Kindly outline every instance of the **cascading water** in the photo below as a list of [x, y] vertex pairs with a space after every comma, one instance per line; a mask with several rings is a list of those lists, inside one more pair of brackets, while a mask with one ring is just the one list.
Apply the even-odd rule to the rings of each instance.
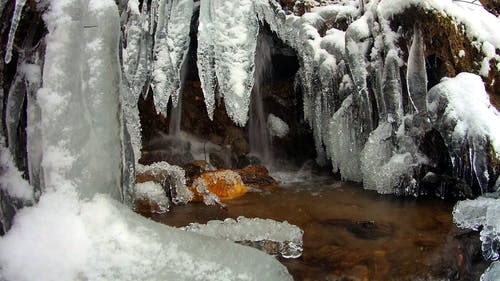
[[172, 106], [169, 123], [169, 129], [168, 133], [172, 136], [176, 136], [180, 133], [181, 129], [182, 108], [182, 98], [179, 98], [178, 102], [176, 106]]
[[264, 81], [270, 77], [272, 68], [271, 61], [271, 39], [261, 33], [259, 34], [255, 57], [255, 81], [252, 93], [250, 108], [249, 123], [249, 136], [251, 153], [260, 157], [262, 162], [265, 163], [270, 164], [272, 156], [271, 153], [271, 141], [267, 126], [267, 116], [264, 108], [263, 101]]

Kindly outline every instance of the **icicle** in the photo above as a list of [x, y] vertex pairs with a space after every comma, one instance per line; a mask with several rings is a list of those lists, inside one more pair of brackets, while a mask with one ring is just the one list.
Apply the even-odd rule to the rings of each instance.
[[17, 29], [21, 16], [22, 11], [26, 2], [26, 0], [16, 0], [14, 12], [12, 19], [7, 42], [6, 48], [5, 61], [7, 64], [10, 63], [12, 56], [12, 52], [15, 36]]
[[6, 106], [5, 111], [5, 119], [7, 131], [7, 144], [13, 156], [17, 158], [19, 154], [18, 145], [19, 145], [18, 134], [17, 130], [20, 122], [24, 103], [26, 90], [23, 81], [22, 75], [18, 74], [15, 79], [8, 93]]
[[213, 0], [215, 1], [202, 1], [200, 8], [200, 22], [198, 32], [198, 68], [209, 116], [212, 116], [215, 104], [215, 91], [217, 84], [220, 96], [223, 97], [228, 115], [236, 124], [242, 126], [247, 122], [251, 91], [254, 83], [254, 59], [259, 28], [254, 9], [253, 1], [247, 0], [235, 2], [229, 1]]
[[410, 47], [408, 61], [407, 80], [409, 95], [410, 99], [417, 112], [425, 112], [426, 108], [427, 81], [427, 77], [424, 53], [424, 45], [422, 31], [417, 22], [414, 26], [414, 32], [413, 41]]
[[156, 30], [154, 38], [154, 62], [152, 76], [152, 84], [155, 106], [158, 111], [166, 116], [168, 102], [171, 96], [173, 105], [177, 105], [181, 83], [181, 69], [187, 56], [190, 40], [189, 35], [194, 6], [193, 0], [160, 0], [156, 17]]

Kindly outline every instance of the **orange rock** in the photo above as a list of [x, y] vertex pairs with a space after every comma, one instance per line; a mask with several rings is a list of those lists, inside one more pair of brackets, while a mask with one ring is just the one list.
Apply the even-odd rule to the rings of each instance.
[[218, 170], [211, 172], [206, 172], [202, 174], [197, 178], [193, 181], [193, 185], [190, 189], [194, 194], [194, 200], [201, 201], [203, 200], [206, 190], [218, 196], [221, 201], [226, 200], [230, 200], [241, 196], [246, 193], [248, 189], [243, 182], [240, 176], [236, 172], [229, 170]]

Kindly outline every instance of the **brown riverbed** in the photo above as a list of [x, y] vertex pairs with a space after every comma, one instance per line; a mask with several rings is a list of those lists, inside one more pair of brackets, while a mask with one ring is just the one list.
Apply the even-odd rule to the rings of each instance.
[[464, 258], [460, 247], [450, 233], [453, 228], [451, 213], [453, 206], [452, 202], [436, 199], [406, 199], [379, 195], [374, 192], [364, 190], [357, 184], [334, 182], [304, 185], [296, 184], [280, 188], [274, 191], [252, 192], [234, 200], [226, 202], [227, 210], [196, 203], [176, 207], [165, 215], [152, 217], [153, 220], [174, 226], [184, 226], [192, 222], [205, 223], [210, 220], [241, 216], [250, 217], [269, 218], [280, 221], [287, 221], [298, 226], [304, 230], [304, 249], [302, 258], [289, 260], [280, 259], [296, 280], [439, 280], [446, 279], [450, 272], [464, 265]]

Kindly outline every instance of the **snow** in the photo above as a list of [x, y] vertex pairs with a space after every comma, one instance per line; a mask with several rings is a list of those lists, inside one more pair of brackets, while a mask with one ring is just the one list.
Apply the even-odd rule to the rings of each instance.
[[239, 126], [243, 126], [247, 123], [251, 92], [254, 82], [254, 59], [259, 27], [253, 8], [253, 0], [244, 0], [236, 2], [218, 0], [212, 1], [202, 1], [200, 7], [200, 18], [198, 30], [198, 69], [209, 117], [213, 119], [213, 113], [215, 106], [215, 100], [216, 84], [219, 89], [218, 94], [224, 99], [225, 107], [230, 118]]
[[240, 216], [236, 220], [229, 218], [223, 221], [213, 220], [205, 224], [192, 223], [182, 229], [188, 231], [219, 239], [222, 239], [239, 242], [253, 241], [258, 242], [270, 241], [279, 243], [279, 251], [282, 256], [286, 258], [297, 258], [301, 256], [302, 252], [302, 240], [303, 232], [300, 228], [285, 221], [279, 222], [269, 219], [251, 218], [247, 218]]
[[153, 89], [155, 106], [156, 110], [166, 116], [167, 112], [168, 101], [172, 96], [172, 102], [175, 107], [178, 101], [182, 81], [181, 70], [187, 55], [190, 40], [189, 35], [194, 5], [193, 0], [176, 0], [172, 1], [162, 0], [158, 0], [157, 13], [155, 16], [156, 22], [156, 26], [154, 38], [154, 54], [151, 86]]
[[138, 183], [135, 186], [134, 195], [135, 199], [145, 200], [156, 203], [159, 208], [158, 213], [161, 214], [169, 211], [169, 200], [165, 193], [165, 192], [161, 184], [154, 182], [148, 181], [150, 182]]
[[499, 128], [500, 120], [500, 113], [491, 105], [488, 94], [485, 89], [483, 81], [479, 76], [469, 73], [461, 73], [453, 78], [444, 78], [439, 84], [432, 88], [428, 96], [427, 101], [430, 112], [437, 112], [442, 102], [446, 102], [446, 107], [443, 118], [455, 123], [455, 127], [453, 131], [453, 139], [458, 141], [469, 135], [479, 139], [486, 135], [490, 139], [494, 148], [498, 155], [500, 151], [500, 132]]
[[273, 114], [269, 114], [267, 120], [267, 126], [271, 136], [281, 138], [285, 137], [288, 133], [289, 131], [289, 127], [287, 123], [278, 117]]
[[139, 216], [126, 207], [104, 195], [98, 195], [87, 201], [80, 201], [77, 193], [69, 186], [61, 186], [56, 192], [50, 191], [44, 194], [36, 206], [21, 210], [16, 217], [16, 223], [8, 233], [0, 239], [0, 274], [7, 280], [31, 281], [68, 280], [206, 280], [292, 280], [285, 267], [273, 258], [254, 249], [190, 233], [155, 223]]
[[[482, 65], [480, 73], [483, 77], [487, 77], [489, 72], [489, 61], [494, 58], [498, 61], [500, 60], [500, 55], [495, 55], [494, 48], [500, 48], [500, 37], [498, 30], [500, 27], [500, 19], [487, 11], [480, 5], [462, 2], [463, 1], [441, 0], [382, 0], [377, 8], [384, 18], [392, 18], [393, 16], [402, 12], [406, 9], [413, 6], [419, 6], [427, 10], [432, 10], [453, 19], [457, 26], [462, 25], [465, 27], [465, 33], [472, 42], [476, 41], [480, 46], [479, 50], [485, 55]], [[485, 44], [494, 46], [493, 53], [490, 52], [491, 48], [487, 47], [488, 50], [485, 50]]]
[[167, 188], [172, 191], [173, 195], [172, 200], [174, 204], [185, 204], [192, 200], [193, 194], [186, 185], [185, 172], [180, 166], [171, 165], [166, 162], [162, 161], [163, 162], [156, 162], [152, 164], [147, 166], [139, 164], [136, 167], [136, 174], [146, 174], [151, 175], [155, 177], [162, 175], [168, 176], [164, 184], [168, 184]]
[[22, 176], [22, 174], [15, 165], [11, 153], [5, 145], [5, 141], [3, 136], [0, 136], [0, 189], [6, 192], [10, 197], [21, 199], [25, 201], [33, 201], [34, 199], [33, 189], [29, 184]]

